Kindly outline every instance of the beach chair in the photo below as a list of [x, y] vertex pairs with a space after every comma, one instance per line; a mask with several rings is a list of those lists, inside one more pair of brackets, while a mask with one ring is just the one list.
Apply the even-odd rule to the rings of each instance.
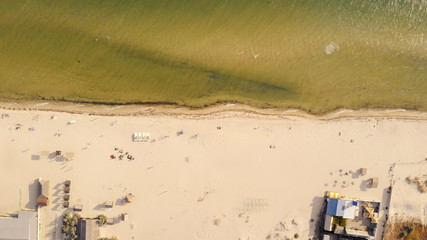
[[81, 204], [76, 204], [78, 205], [74, 205], [73, 209], [75, 210], [73, 211], [82, 211], [83, 207], [83, 205]]
[[125, 197], [125, 203], [131, 203], [133, 200], [133, 196], [131, 192], [129, 195], [128, 193]]
[[373, 188], [377, 188], [378, 186], [378, 177], [372, 177], [374, 178], [370, 178], [369, 183], [370, 187]]
[[106, 209], [107, 208], [113, 208], [114, 204], [113, 201], [106, 201], [104, 205]]

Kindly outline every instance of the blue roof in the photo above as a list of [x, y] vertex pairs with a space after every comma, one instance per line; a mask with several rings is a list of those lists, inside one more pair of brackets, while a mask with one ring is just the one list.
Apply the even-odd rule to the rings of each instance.
[[338, 199], [332, 198], [328, 198], [328, 203], [326, 213], [328, 215], [336, 215], [338, 202]]
[[328, 201], [327, 209], [326, 214], [329, 215], [338, 216], [342, 216], [344, 215], [345, 205], [345, 200], [339, 199], [329, 198]]

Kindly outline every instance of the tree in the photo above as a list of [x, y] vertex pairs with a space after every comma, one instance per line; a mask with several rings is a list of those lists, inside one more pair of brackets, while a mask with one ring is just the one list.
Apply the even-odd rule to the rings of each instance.
[[69, 240], [73, 240], [78, 238], [77, 229], [77, 224], [80, 218], [82, 217], [78, 214], [75, 214], [73, 215], [69, 213], [65, 213], [63, 216], [63, 221], [62, 232], [64, 235], [64, 239]]
[[72, 217], [70, 213], [65, 213], [63, 217], [63, 225], [69, 225], [71, 223]]
[[107, 219], [108, 218], [104, 215], [102, 214], [98, 216], [98, 220], [101, 225], [104, 225], [106, 223]]
[[69, 225], [63, 225], [62, 228], [62, 233], [68, 233], [69, 231]]

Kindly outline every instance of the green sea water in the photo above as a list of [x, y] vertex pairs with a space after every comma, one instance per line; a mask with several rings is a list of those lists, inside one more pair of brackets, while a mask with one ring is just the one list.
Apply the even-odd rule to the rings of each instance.
[[196, 107], [200, 107], [219, 102], [239, 102], [261, 107], [298, 107], [314, 113], [324, 112], [341, 107], [355, 109], [366, 107], [375, 108], [407, 108], [427, 111], [427, 0], [184, 0], [26, 0], [1, 0], [0, 5], [0, 98], [9, 101], [37, 99], [112, 103], [168, 103]]

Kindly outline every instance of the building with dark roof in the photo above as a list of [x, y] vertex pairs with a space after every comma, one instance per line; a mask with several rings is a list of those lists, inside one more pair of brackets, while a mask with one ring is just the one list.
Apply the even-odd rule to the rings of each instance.
[[99, 226], [97, 220], [98, 219], [80, 219], [79, 222], [78, 226], [79, 232], [79, 239], [82, 240], [98, 240], [99, 238]]

